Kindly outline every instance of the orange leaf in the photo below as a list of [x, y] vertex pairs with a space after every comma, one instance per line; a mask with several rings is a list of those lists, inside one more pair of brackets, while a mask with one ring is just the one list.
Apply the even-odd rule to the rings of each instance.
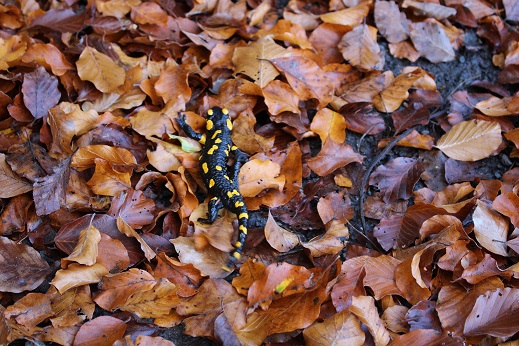
[[334, 12], [330, 12], [325, 14], [320, 15], [320, 18], [324, 23], [337, 24], [345, 26], [356, 27], [362, 23], [365, 19], [369, 12], [371, 3], [369, 2], [363, 2], [355, 6], [346, 9]]
[[345, 139], [346, 133], [346, 122], [342, 114], [333, 111], [327, 108], [323, 108], [316, 113], [314, 117], [310, 126], [310, 129], [314, 132], [318, 134], [322, 142], [324, 142], [328, 136], [336, 143], [343, 143]]
[[373, 337], [376, 345], [387, 345], [391, 339], [390, 335], [386, 329], [383, 322], [380, 318], [373, 297], [368, 296], [352, 297], [352, 304], [349, 309], [352, 313], [358, 317], [360, 321], [364, 323]]
[[95, 168], [93, 176], [87, 183], [91, 188], [93, 192], [100, 195], [115, 196], [130, 188], [131, 184], [130, 178], [131, 178], [130, 172], [119, 172], [115, 170], [111, 163], [103, 159], [98, 158], [94, 158]]
[[409, 97], [408, 91], [415, 81], [422, 77], [425, 73], [420, 67], [410, 72], [398, 75], [393, 81], [390, 86], [386, 88], [379, 94], [374, 97], [373, 104], [378, 111], [382, 112], [392, 112], [399, 108], [403, 101]]
[[179, 258], [182, 263], [191, 264], [200, 271], [203, 275], [207, 275], [213, 278], [225, 278], [229, 273], [221, 268], [227, 265], [228, 259], [228, 253], [216, 249], [212, 247], [207, 247], [202, 251], [197, 251], [194, 238], [179, 237], [170, 241], [175, 247], [175, 249], [179, 255]]
[[63, 54], [55, 45], [51, 44], [33, 43], [29, 47], [24, 55], [22, 59], [24, 63], [35, 63], [39, 65], [43, 66], [47, 69], [51, 69], [53, 73], [58, 76], [62, 76], [68, 71], [74, 69], [74, 66], [68, 62]]
[[88, 145], [77, 150], [72, 157], [71, 166], [76, 168], [77, 170], [82, 171], [95, 166], [95, 159], [103, 159], [116, 166], [122, 165], [125, 166], [133, 166], [137, 164], [136, 160], [132, 153], [126, 149], [123, 148], [113, 147], [106, 145]]
[[269, 83], [263, 89], [263, 95], [265, 99], [265, 103], [269, 110], [270, 114], [274, 115], [278, 115], [284, 112], [290, 112], [300, 114], [299, 105], [299, 100], [298, 96], [295, 92], [289, 85], [278, 80], [274, 80]]
[[98, 255], [98, 245], [101, 239], [101, 235], [98, 229], [91, 225], [89, 227], [81, 231], [79, 237], [77, 244], [73, 251], [66, 257], [62, 258], [62, 267], [65, 268], [72, 262], [75, 262], [80, 264], [89, 266], [94, 264]]
[[482, 246], [489, 251], [496, 254], [504, 256], [508, 256], [506, 243], [507, 239], [509, 225], [508, 221], [502, 216], [494, 211], [483, 202], [480, 200], [476, 201], [477, 206], [473, 213], [474, 231], [476, 238], [480, 244]]
[[23, 56], [26, 51], [27, 47], [27, 43], [23, 41], [21, 36], [14, 35], [5, 39], [0, 37], [0, 70], [7, 70], [10, 66], [14, 66], [18, 61]]
[[99, 283], [104, 275], [108, 274], [108, 270], [103, 266], [97, 263], [91, 266], [83, 266], [72, 262], [66, 269], [59, 269], [51, 283], [53, 285], [57, 288], [60, 293], [63, 293], [71, 288], [78, 287], [87, 284]]
[[96, 49], [90, 47], [86, 47], [81, 54], [76, 63], [78, 74], [82, 80], [86, 80], [92, 82], [99, 91], [107, 93], [112, 91], [123, 84], [125, 80], [125, 72], [123, 68], [119, 66], [111, 59], [106, 55], [97, 51]]
[[363, 160], [361, 155], [355, 152], [351, 146], [345, 143], [339, 144], [328, 137], [324, 142], [320, 151], [315, 157], [307, 160], [308, 166], [316, 173], [321, 176], [324, 176], [331, 173], [337, 169], [345, 166], [353, 162], [362, 163]]
[[288, 42], [292, 44], [300, 46], [303, 49], [313, 49], [312, 45], [308, 40], [304, 28], [298, 24], [292, 22], [292, 21], [282, 19], [277, 21], [276, 25], [267, 31], [263, 30], [258, 31], [256, 34], [259, 37], [271, 36], [275, 40]]
[[108, 316], [100, 316], [82, 325], [74, 338], [74, 346], [87, 346], [91, 345], [106, 346], [112, 346], [115, 341], [123, 337], [127, 327], [125, 323], [119, 319]]
[[257, 159], [253, 159], [245, 163], [241, 169], [239, 175], [239, 190], [244, 197], [253, 197], [257, 195], [262, 191], [266, 189], [275, 189], [282, 192], [286, 180], [284, 175], [280, 174], [280, 166], [276, 163], [269, 160], [264, 161]]
[[319, 109], [324, 107], [332, 100], [333, 84], [325, 72], [313, 61], [302, 56], [291, 56], [293, 57], [270, 58], [269, 60], [276, 68], [284, 73], [288, 82], [302, 100], [308, 100], [314, 98], [318, 99], [319, 103]]
[[139, 243], [141, 248], [144, 253], [145, 257], [150, 261], [155, 258], [156, 254], [144, 240], [120, 215], [117, 219], [117, 226], [120, 232], [126, 235], [126, 236], [135, 238]]

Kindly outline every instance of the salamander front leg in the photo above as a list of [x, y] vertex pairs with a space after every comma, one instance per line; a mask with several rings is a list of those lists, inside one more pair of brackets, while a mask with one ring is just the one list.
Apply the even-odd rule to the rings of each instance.
[[213, 197], [209, 202], [207, 216], [207, 218], [199, 218], [198, 221], [202, 223], [209, 224], [211, 224], [217, 219], [218, 215], [218, 211], [224, 207], [223, 205], [217, 197]]
[[191, 128], [186, 122], [186, 115], [181, 113], [177, 119], [176, 120], [179, 125], [189, 138], [196, 140], [201, 143], [204, 144], [206, 139], [205, 135], [198, 133]]

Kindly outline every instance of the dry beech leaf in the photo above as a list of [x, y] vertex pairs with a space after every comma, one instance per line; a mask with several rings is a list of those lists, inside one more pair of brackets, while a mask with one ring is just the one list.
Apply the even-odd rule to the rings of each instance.
[[517, 194], [509, 192], [505, 192], [495, 198], [492, 205], [492, 209], [493, 209], [504, 215], [509, 217], [512, 223], [515, 227], [519, 228], [519, 197]]
[[409, 8], [413, 9], [416, 15], [425, 16], [435, 18], [438, 20], [442, 20], [447, 18], [456, 14], [456, 9], [441, 5], [433, 3], [427, 2], [422, 2], [414, 0], [405, 0], [402, 4], [402, 8]]
[[488, 335], [505, 338], [509, 337], [515, 334], [519, 331], [519, 289], [507, 287], [506, 288], [489, 291], [478, 297], [470, 314], [469, 314], [465, 323], [464, 332], [467, 336], [482, 335]]
[[221, 268], [227, 265], [228, 259], [228, 253], [208, 246], [201, 251], [197, 250], [194, 238], [180, 237], [169, 241], [174, 245], [176, 250], [179, 255], [179, 259], [182, 263], [191, 264], [200, 271], [203, 275], [207, 275], [213, 278], [225, 278], [229, 273]]
[[391, 339], [390, 335], [386, 329], [383, 322], [380, 318], [376, 307], [374, 298], [369, 296], [352, 297], [352, 304], [349, 309], [352, 313], [358, 317], [360, 321], [365, 324], [373, 337], [376, 345], [387, 345]]
[[301, 245], [310, 252], [311, 257], [314, 258], [327, 255], [337, 255], [340, 251], [344, 249], [345, 243], [345, 239], [348, 239], [350, 235], [348, 227], [346, 227], [342, 221], [332, 220], [329, 225], [326, 232], [322, 235], [314, 238], [307, 242], [302, 242]]
[[66, 269], [58, 270], [51, 284], [55, 286], [61, 294], [72, 288], [81, 286], [87, 284], [99, 283], [104, 275], [108, 274], [108, 270], [103, 266], [97, 263], [91, 266], [83, 266], [79, 264], [73, 263]]
[[109, 316], [101, 316], [83, 324], [75, 336], [74, 341], [74, 345], [80, 346], [95, 345], [106, 346], [115, 344], [114, 342], [122, 338], [128, 326], [122, 320]]
[[115, 169], [113, 165], [110, 162], [100, 158], [94, 158], [95, 170], [91, 178], [87, 183], [95, 194], [110, 196], [116, 196], [131, 187], [131, 172], [125, 171], [121, 172]]
[[70, 262], [75, 262], [80, 264], [89, 266], [94, 264], [98, 255], [98, 245], [101, 240], [101, 235], [98, 229], [91, 225], [89, 227], [81, 231], [79, 237], [78, 242], [76, 246], [72, 252], [66, 257], [62, 258], [62, 267], [66, 268]]
[[96, 158], [104, 159], [114, 165], [119, 166], [127, 165], [132, 166], [137, 164], [135, 157], [133, 156], [131, 152], [124, 148], [119, 148], [106, 145], [91, 145], [80, 148], [76, 151], [72, 157], [71, 166], [74, 167], [79, 171], [94, 167]]
[[49, 273], [50, 268], [46, 261], [42, 259], [37, 251], [33, 248], [23, 244], [18, 244], [5, 237], [0, 237], [0, 291], [18, 293], [28, 290], [33, 290], [40, 285]]
[[396, 43], [389, 43], [389, 48], [390, 52], [395, 58], [402, 59], [407, 59], [411, 62], [416, 62], [420, 58], [420, 54], [408, 40]]
[[328, 345], [344, 345], [359, 346], [364, 345], [365, 339], [365, 335], [361, 328], [360, 320], [347, 310], [344, 310], [328, 318], [322, 322], [318, 322], [307, 328], [303, 332], [304, 337], [307, 345], [313, 346]]
[[423, 57], [434, 63], [445, 62], [451, 61], [455, 58], [455, 54], [448, 37], [439, 23], [423, 22], [419, 22], [410, 24], [410, 35], [414, 45], [422, 57]]
[[135, 238], [139, 243], [142, 250], [146, 258], [149, 261], [156, 257], [156, 253], [151, 248], [133, 228], [120, 216], [117, 219], [117, 227], [121, 233], [125, 234], [126, 236]]
[[294, 23], [288, 20], [280, 19], [282, 20], [277, 21], [276, 25], [267, 31], [261, 30], [255, 34], [259, 37], [263, 37], [269, 35], [275, 40], [281, 41], [285, 41], [299, 46], [303, 49], [313, 49], [313, 48], [306, 35], [306, 33], [303, 27], [296, 23]]
[[500, 98], [493, 96], [485, 100], [479, 102], [473, 107], [479, 110], [484, 114], [490, 116], [495, 116], [497, 117], [502, 116], [517, 115], [517, 113], [511, 112], [508, 108], [509, 102], [510, 104], [511, 98], [509, 97]]
[[280, 252], [286, 252], [292, 249], [299, 244], [299, 239], [297, 235], [279, 226], [269, 212], [267, 221], [264, 229], [266, 239], [269, 244], [275, 249]]
[[32, 185], [27, 181], [19, 176], [14, 172], [6, 161], [6, 157], [4, 153], [0, 153], [0, 198], [8, 198], [20, 195], [29, 191], [33, 189]]
[[319, 101], [318, 109], [325, 107], [328, 103], [332, 101], [333, 88], [333, 84], [328, 76], [317, 63], [303, 56], [293, 56], [289, 57], [284, 57], [270, 58], [269, 60], [276, 68], [284, 73], [287, 80], [290, 85], [298, 95], [301, 100], [307, 100], [315, 98]]
[[408, 38], [408, 32], [405, 14], [399, 11], [399, 7], [394, 1], [377, 1], [374, 5], [374, 17], [376, 25], [383, 37], [391, 44], [395, 44], [403, 41]]
[[234, 52], [232, 61], [235, 66], [234, 73], [239, 74], [241, 73], [246, 75], [262, 88], [264, 87], [276, 78], [280, 74], [269, 60], [275, 58], [286, 57], [290, 55], [288, 51], [280, 45], [276, 44], [272, 38], [267, 36], [260, 39], [247, 47], [237, 47]]
[[343, 143], [345, 139], [346, 134], [345, 130], [347, 125], [343, 115], [339, 113], [333, 111], [327, 108], [323, 108], [316, 113], [314, 117], [310, 126], [310, 129], [314, 132], [318, 134], [323, 143], [328, 136], [337, 143]]
[[67, 71], [74, 70], [74, 66], [68, 62], [63, 54], [55, 45], [51, 44], [33, 43], [29, 47], [23, 57], [22, 60], [27, 63], [33, 62], [46, 68], [51, 70], [56, 76], [60, 76], [64, 75]]
[[479, 200], [476, 202], [477, 206], [473, 213], [474, 231], [476, 238], [480, 244], [482, 246], [490, 252], [503, 256], [508, 256], [506, 243], [508, 234], [508, 220], [496, 212], [494, 211], [483, 202]]
[[123, 84], [125, 80], [125, 71], [106, 55], [90, 47], [86, 47], [80, 56], [76, 64], [80, 78], [92, 82], [99, 91], [107, 93], [112, 91]]
[[370, 185], [377, 185], [381, 191], [382, 198], [386, 203], [393, 202], [399, 199], [403, 199], [407, 200], [411, 197], [414, 186], [419, 179], [424, 170], [423, 166], [418, 160], [409, 158], [398, 157], [384, 165], [377, 167], [370, 177], [369, 181]]
[[377, 70], [382, 70], [384, 63], [384, 57], [376, 41], [371, 34], [369, 26], [365, 24], [361, 24], [353, 29], [353, 30], [345, 34], [339, 44], [339, 48], [345, 60], [354, 66], [362, 70], [368, 71]]
[[286, 111], [294, 113], [300, 113], [299, 106], [299, 98], [295, 91], [287, 84], [282, 82], [278, 80], [273, 80], [267, 85], [262, 90], [265, 101], [270, 113], [273, 115], [277, 115], [281, 113]]
[[320, 151], [315, 157], [307, 160], [308, 166], [316, 173], [321, 176], [327, 175], [339, 168], [354, 162], [362, 163], [363, 160], [361, 155], [355, 152], [351, 146], [345, 143], [339, 144], [334, 141], [330, 138], [327, 138], [324, 142]]
[[266, 189], [274, 189], [282, 192], [286, 181], [285, 175], [281, 174], [281, 167], [275, 162], [268, 160], [263, 161], [258, 159], [252, 159], [243, 165], [239, 173], [239, 190], [244, 197], [253, 197], [257, 195], [262, 191]]
[[40, 119], [48, 114], [49, 109], [57, 105], [61, 97], [61, 93], [58, 89], [58, 79], [54, 76], [49, 75], [46, 71], [44, 67], [38, 67], [35, 71], [24, 75], [24, 80], [22, 84], [22, 90], [24, 103], [27, 108], [35, 119]]
[[27, 43], [23, 41], [21, 36], [14, 35], [6, 39], [0, 37], [0, 70], [6, 70], [17, 62], [23, 56], [26, 51], [27, 47]]
[[502, 141], [501, 131], [501, 127], [498, 122], [494, 122], [475, 120], [471, 120], [458, 123], [454, 126], [444, 135], [440, 139], [435, 146], [448, 156], [456, 160], [463, 161], [475, 161], [480, 160], [489, 156], [498, 148]]
[[325, 14], [320, 15], [320, 18], [324, 23], [337, 24], [345, 26], [355, 27], [361, 24], [365, 19], [368, 14], [370, 7], [370, 2], [362, 2], [356, 6], [351, 7], [346, 9], [334, 12], [330, 12]]
[[390, 113], [399, 108], [403, 101], [404, 101], [410, 96], [408, 91], [415, 81], [425, 75], [425, 72], [420, 67], [410, 72], [403, 73], [398, 76], [392, 81], [391, 85], [386, 88], [379, 94], [373, 98], [373, 104], [378, 111], [383, 112]]

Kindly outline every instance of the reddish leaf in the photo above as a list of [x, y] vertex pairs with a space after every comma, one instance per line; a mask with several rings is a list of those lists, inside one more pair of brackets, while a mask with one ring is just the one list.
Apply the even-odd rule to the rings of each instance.
[[70, 33], [79, 31], [82, 28], [85, 17], [85, 13], [78, 15], [71, 9], [62, 9], [64, 10], [56, 9], [51, 9], [42, 15], [37, 18], [31, 23], [31, 27], [41, 26], [64, 33]]
[[420, 104], [412, 103], [409, 107], [401, 111], [397, 111], [393, 112], [391, 116], [393, 120], [395, 129], [395, 134], [399, 133], [404, 130], [419, 124], [426, 125], [429, 121], [429, 111]]
[[494, 291], [490, 291], [478, 297], [472, 310], [473, 311], [468, 315], [463, 332], [467, 335], [490, 335], [498, 337], [510, 337], [519, 331], [519, 314], [517, 313], [519, 309], [519, 289], [511, 288], [507, 287], [498, 289]]
[[0, 269], [0, 291], [17, 293], [34, 289], [40, 285], [49, 273], [50, 267], [40, 256], [38, 252], [33, 248], [23, 244], [18, 244], [5, 237], [0, 237]]
[[82, 325], [74, 339], [74, 346], [85, 346], [90, 345], [111, 346], [118, 339], [122, 338], [127, 328], [127, 325], [119, 319], [108, 316], [100, 316]]
[[414, 186], [420, 177], [424, 169], [422, 164], [418, 161], [413, 159], [399, 157], [382, 166], [377, 167], [370, 177], [369, 183], [372, 185], [377, 185], [381, 191], [383, 200], [387, 203], [396, 201], [398, 199], [409, 199], [412, 195], [412, 191]]
[[337, 169], [353, 162], [362, 162], [362, 156], [354, 151], [352, 147], [346, 143], [338, 144], [330, 138], [327, 138], [323, 144], [320, 152], [314, 157], [308, 160], [307, 161], [309, 167], [315, 172], [321, 176], [324, 176], [331, 173]]

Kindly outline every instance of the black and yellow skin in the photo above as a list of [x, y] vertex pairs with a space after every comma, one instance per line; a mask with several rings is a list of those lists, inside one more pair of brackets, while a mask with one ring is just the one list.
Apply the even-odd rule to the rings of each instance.
[[[201, 173], [206, 186], [213, 197], [209, 203], [207, 219], [199, 219], [199, 222], [212, 223], [216, 220], [218, 211], [224, 207], [238, 216], [239, 230], [238, 240], [235, 244], [235, 249], [232, 255], [232, 260], [239, 260], [247, 234], [248, 214], [243, 198], [238, 189], [238, 174], [242, 164], [247, 161], [247, 155], [234, 146], [231, 140], [232, 123], [227, 108], [214, 107], [207, 111], [206, 134], [196, 133], [185, 121], [185, 115], [181, 113], [177, 120], [178, 124], [189, 137], [200, 142], [203, 146], [200, 158]], [[235, 162], [230, 172], [227, 168], [227, 163], [230, 153], [235, 154]]]

